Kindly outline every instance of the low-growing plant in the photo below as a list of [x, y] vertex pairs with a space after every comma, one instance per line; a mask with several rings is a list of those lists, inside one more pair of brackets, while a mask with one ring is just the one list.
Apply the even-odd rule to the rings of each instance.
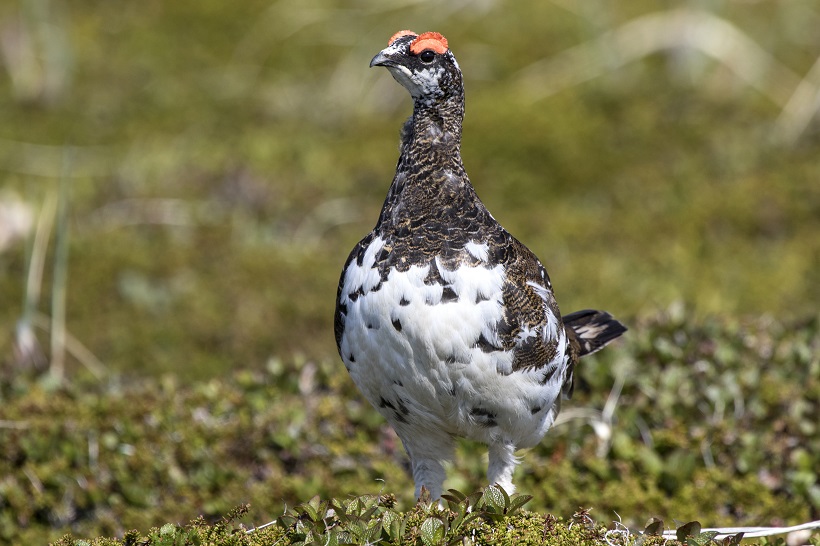
[[[3, 416], [0, 428], [0, 542], [43, 542], [71, 531], [84, 536], [122, 536], [129, 529], [156, 526], [201, 515], [210, 522], [238, 504], [252, 503], [245, 519], [258, 522], [306, 498], [338, 498], [340, 494], [370, 491], [378, 479], [395, 496], [330, 507], [351, 518], [389, 505], [410, 506], [413, 486], [404, 468], [407, 459], [395, 435], [373, 409], [361, 399], [336, 361], [272, 360], [265, 371], [239, 370], [233, 378], [186, 383], [172, 375], [128, 385], [77, 381], [58, 387], [20, 372], [0, 382]], [[649, 516], [706, 522], [709, 526], [797, 523], [816, 519], [819, 501], [817, 479], [820, 447], [815, 416], [820, 393], [819, 333], [817, 319], [789, 325], [771, 320], [743, 323], [714, 319], [691, 325], [675, 310], [641, 318], [623, 343], [578, 368], [578, 389], [562, 413], [606, 404], [606, 393], [623, 378], [608, 421], [574, 419], [554, 428], [537, 448], [524, 452], [517, 483], [532, 496], [508, 497], [492, 488], [479, 498], [447, 492], [441, 505], [457, 515], [443, 519], [441, 524], [456, 529], [520, 513], [522, 502], [531, 510], [571, 515], [579, 505], [594, 506], [596, 515], [619, 513], [632, 528]], [[451, 484], [462, 491], [479, 487], [484, 472], [480, 446], [462, 441], [449, 476]], [[380, 530], [397, 535], [402, 524], [421, 535], [422, 519], [409, 524], [388, 517]], [[323, 508], [307, 504], [302, 519]], [[441, 526], [432, 521], [424, 527], [436, 536]], [[365, 526], [361, 535], [378, 532]]]

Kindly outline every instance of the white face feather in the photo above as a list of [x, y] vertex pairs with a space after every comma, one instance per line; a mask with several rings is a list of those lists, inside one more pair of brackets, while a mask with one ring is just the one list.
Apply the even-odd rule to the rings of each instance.
[[405, 66], [387, 66], [388, 69], [395, 80], [408, 90], [413, 98], [418, 100], [422, 100], [428, 103], [432, 103], [434, 99], [442, 94], [439, 84], [440, 79], [444, 73], [444, 68], [440, 67], [435, 68], [431, 67], [414, 73]]

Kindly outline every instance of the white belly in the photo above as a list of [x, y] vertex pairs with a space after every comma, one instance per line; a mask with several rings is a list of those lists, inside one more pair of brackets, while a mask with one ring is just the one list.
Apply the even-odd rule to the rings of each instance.
[[[371, 243], [360, 266], [353, 260], [346, 271], [341, 297], [347, 309], [340, 351], [353, 380], [365, 396], [388, 420], [398, 433], [417, 433], [430, 429], [489, 443], [503, 441], [522, 447], [536, 445], [549, 428], [555, 416], [553, 409], [563, 381], [563, 370], [544, 385], [539, 381], [543, 374], [532, 371], [512, 371], [513, 351], [487, 351], [476, 344], [481, 337], [499, 347], [495, 327], [502, 314], [503, 267], [463, 266], [451, 272], [439, 266], [441, 276], [451, 290], [445, 293], [443, 285], [423, 283], [431, 266], [413, 266], [403, 272], [393, 269], [383, 282], [373, 265], [382, 245], [378, 238]], [[360, 288], [360, 295], [354, 299], [348, 297]]]

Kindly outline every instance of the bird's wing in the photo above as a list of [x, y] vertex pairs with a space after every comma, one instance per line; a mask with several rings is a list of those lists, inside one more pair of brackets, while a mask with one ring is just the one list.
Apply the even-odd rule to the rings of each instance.
[[504, 312], [498, 327], [498, 334], [504, 349], [514, 351], [512, 371], [544, 369], [545, 373], [554, 373], [566, 365], [566, 335], [559, 311], [546, 270], [534, 254], [516, 239], [510, 237], [505, 268], [506, 277], [502, 288]]

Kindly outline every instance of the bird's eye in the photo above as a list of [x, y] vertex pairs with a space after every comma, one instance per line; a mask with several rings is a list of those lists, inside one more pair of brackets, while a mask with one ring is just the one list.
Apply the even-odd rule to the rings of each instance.
[[435, 56], [435, 52], [431, 50], [426, 50], [422, 52], [421, 52], [419, 56], [422, 62], [427, 64], [432, 62], [434, 60]]

